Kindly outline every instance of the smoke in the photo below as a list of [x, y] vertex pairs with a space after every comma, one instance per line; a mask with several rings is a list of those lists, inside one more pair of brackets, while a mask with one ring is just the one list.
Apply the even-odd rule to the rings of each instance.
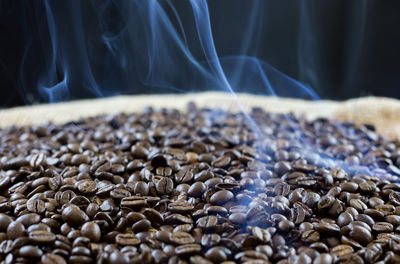
[[[226, 45], [218, 49], [215, 40], [222, 40], [224, 36], [213, 36], [213, 26], [207, 0], [195, 0], [187, 2], [173, 1], [93, 1], [37, 1], [30, 5], [25, 5], [26, 17], [25, 34], [28, 38], [21, 71], [21, 83], [27, 102], [56, 102], [85, 97], [101, 97], [122, 94], [178, 92], [191, 92], [209, 90], [215, 90], [231, 92], [250, 92], [281, 96], [302, 97], [317, 99], [316, 94], [307, 86], [283, 74], [266, 62], [257, 57], [260, 41], [264, 31], [262, 23], [266, 6], [263, 1], [251, 1], [244, 10], [241, 18], [245, 21], [243, 35], [236, 35], [237, 39], [231, 39], [240, 47], [237, 54], [226, 54], [230, 47]], [[221, 17], [222, 20], [235, 20], [235, 17]], [[224, 54], [220, 55], [219, 50]]]

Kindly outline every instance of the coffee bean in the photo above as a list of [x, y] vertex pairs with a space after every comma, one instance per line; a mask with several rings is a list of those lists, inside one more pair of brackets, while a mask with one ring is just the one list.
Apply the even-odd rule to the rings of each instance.
[[12, 218], [9, 216], [5, 214], [1, 213], [0, 214], [0, 232], [3, 232], [7, 230], [7, 228], [12, 221]]
[[[322, 118], [311, 121], [291, 115], [265, 113], [261, 108], [255, 108], [245, 116], [213, 109], [200, 109], [190, 103], [187, 113], [176, 110], [146, 108], [143, 113], [89, 118], [61, 125], [4, 128], [0, 130], [1, 151], [0, 168], [0, 258], [6, 263], [26, 263], [30, 261], [46, 263], [93, 263], [95, 259], [100, 263], [152, 262], [157, 263], [234, 263], [238, 262], [255, 263], [364, 263], [397, 262], [399, 251], [400, 198], [399, 169], [400, 145], [395, 141], [388, 141], [379, 137], [371, 126], [337, 123]], [[265, 135], [258, 138], [247, 122], [249, 116]]]
[[200, 252], [201, 250], [201, 246], [197, 244], [185, 244], [187, 245], [182, 245], [175, 248], [175, 253], [180, 256], [185, 256], [195, 254]]
[[150, 221], [146, 219], [143, 219], [138, 221], [132, 225], [132, 230], [134, 233], [138, 233], [141, 232], [146, 231], [151, 227], [151, 223]]
[[229, 216], [229, 219], [232, 223], [240, 225], [245, 224], [247, 219], [246, 214], [242, 213], [234, 213]]
[[226, 253], [224, 251], [217, 247], [213, 247], [215, 248], [211, 248], [205, 253], [205, 257], [215, 263], [220, 263], [226, 261], [227, 259]]
[[202, 194], [207, 190], [207, 186], [202, 182], [194, 182], [190, 187], [188, 191], [188, 195], [192, 197], [197, 197], [195, 198], [201, 197]]
[[36, 231], [31, 231], [29, 234], [29, 238], [32, 242], [41, 244], [50, 243], [54, 242], [56, 239], [56, 235], [49, 231], [43, 230], [34, 230]]
[[211, 247], [216, 246], [220, 243], [221, 239], [221, 237], [217, 234], [203, 234], [201, 238], [201, 245], [205, 247]]
[[115, 239], [116, 243], [123, 246], [134, 246], [140, 244], [140, 239], [138, 238], [133, 234], [118, 234]]
[[27, 204], [27, 208], [30, 212], [40, 214], [44, 213], [45, 209], [45, 202], [43, 200], [39, 200], [36, 199], [32, 200], [28, 200], [26, 206]]
[[393, 230], [393, 225], [391, 223], [383, 222], [377, 222], [373, 225], [372, 229], [377, 232], [379, 233], [383, 233], [383, 232], [387, 233], [388, 232], [392, 232]]
[[172, 232], [174, 233], [170, 233], [170, 237], [169, 240], [174, 243], [179, 245], [190, 244], [195, 242], [195, 240], [189, 233], [183, 232]]
[[85, 222], [86, 222], [90, 219], [89, 218], [80, 208], [76, 206], [71, 205], [67, 207], [62, 211], [62, 219], [66, 222], [72, 226], [78, 226]]
[[100, 240], [101, 236], [101, 230], [98, 224], [97, 224], [93, 222], [88, 222], [84, 224], [83, 224], [80, 229], [82, 235], [88, 237], [91, 241], [96, 242], [97, 242]]
[[157, 182], [156, 186], [158, 194], [163, 195], [168, 194], [172, 192], [174, 186], [173, 182], [170, 178], [164, 177]]
[[234, 197], [233, 193], [227, 190], [222, 190], [213, 194], [210, 199], [210, 203], [215, 204], [223, 204], [233, 199]]
[[211, 163], [213, 165], [211, 166], [218, 167], [224, 167], [228, 166], [231, 161], [231, 158], [228, 156], [222, 156], [218, 158]]
[[252, 235], [258, 239], [263, 243], [267, 243], [271, 241], [271, 234], [266, 230], [258, 227], [254, 227], [252, 230]]
[[382, 245], [378, 243], [372, 243], [367, 246], [367, 249], [365, 253], [365, 259], [370, 263], [376, 263], [383, 253]]
[[19, 222], [15, 221], [11, 223], [10, 223], [7, 228], [7, 237], [12, 240], [25, 235], [25, 228], [23, 224]]
[[46, 253], [48, 254], [42, 255], [41, 259], [41, 263], [46, 264], [66, 264], [66, 262], [64, 258], [59, 255], [51, 253]]
[[89, 195], [95, 193], [97, 189], [97, 185], [95, 181], [91, 180], [82, 180], [77, 183], [77, 187], [80, 193], [81, 192], [82, 194]]
[[206, 216], [197, 220], [196, 225], [197, 223], [197, 226], [205, 230], [213, 230], [217, 226], [218, 220], [216, 216]]
[[29, 214], [25, 214], [20, 216], [15, 220], [21, 223], [26, 227], [39, 223], [41, 218], [40, 215], [39, 215], [35, 213], [27, 213]]
[[26, 258], [39, 258], [41, 257], [43, 253], [40, 249], [30, 245], [26, 245], [28, 246], [24, 246], [19, 249], [19, 255]]
[[361, 226], [354, 226], [350, 232], [349, 234], [351, 238], [364, 245], [372, 241], [373, 239], [373, 238], [370, 231], [366, 228]]
[[155, 210], [156, 209], [146, 208], [143, 212], [143, 213], [146, 217], [154, 226], [158, 226], [162, 224], [164, 220], [164, 218], [161, 213]]
[[321, 236], [319, 232], [315, 230], [308, 230], [304, 232], [301, 237], [302, 241], [309, 243], [311, 243], [319, 241]]

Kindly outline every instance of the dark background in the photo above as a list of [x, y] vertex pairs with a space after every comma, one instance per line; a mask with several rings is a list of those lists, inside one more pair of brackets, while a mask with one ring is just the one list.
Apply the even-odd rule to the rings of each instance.
[[[285, 74], [308, 85], [323, 99], [342, 99], [370, 95], [400, 98], [400, 17], [400, 1], [362, 1], [332, 0], [292, 1], [288, 0], [272, 1], [214, 0], [208, 2], [211, 24], [216, 51], [220, 57], [236, 55], [252, 56], [268, 63]], [[99, 90], [111, 83], [115, 84], [112, 90], [106, 89], [100, 95], [176, 92], [184, 92], [143, 84], [139, 78], [130, 78], [124, 83], [117, 67], [105, 59], [107, 55], [105, 44], [100, 42], [98, 36], [107, 31], [122, 27], [124, 19], [134, 16], [124, 12], [124, 5], [117, 1], [67, 1], [28, 1], [0, 0], [0, 107], [49, 102], [51, 98], [38, 92], [39, 76], [45, 76], [52, 58], [49, 46], [52, 42], [47, 13], [51, 11], [58, 36], [60, 50], [68, 49], [68, 52], [63, 52], [56, 64], [54, 86], [65, 78], [65, 72], [59, 72], [59, 68], [70, 70], [66, 87], [70, 91], [59, 95], [62, 100], [68, 100], [100, 96], [93, 90], [75, 88], [87, 77], [74, 77], [87, 74], [80, 67], [85, 64], [79, 61], [67, 67], [63, 63], [76, 54], [81, 55], [75, 46], [70, 44], [77, 31], [70, 30], [69, 25], [80, 27], [87, 51], [98, 51], [89, 61], [95, 81], [99, 84]], [[199, 41], [193, 22], [193, 13], [189, 4], [183, 0], [170, 2], [176, 9], [185, 28], [187, 41], [193, 54], [201, 53], [200, 45], [192, 44]], [[108, 82], [102, 77], [106, 74], [95, 71], [106, 63], [112, 71]], [[166, 14], [173, 13], [165, 1], [160, 1], [160, 6], [166, 6]], [[134, 50], [131, 58], [136, 58], [140, 52], [140, 44]], [[46, 10], [44, 2], [51, 8]], [[136, 12], [138, 6], [134, 6], [132, 10]], [[244, 87], [238, 91], [247, 91]], [[252, 92], [264, 92], [260, 89]], [[109, 21], [103, 24], [102, 19]]]

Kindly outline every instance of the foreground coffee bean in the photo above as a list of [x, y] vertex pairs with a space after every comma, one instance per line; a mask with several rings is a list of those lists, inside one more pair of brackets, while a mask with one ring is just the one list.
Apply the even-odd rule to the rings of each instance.
[[62, 212], [62, 219], [69, 224], [73, 226], [78, 226], [89, 220], [89, 218], [79, 207], [70, 205], [71, 206], [66, 207]]
[[371, 126], [336, 122], [325, 119], [308, 120], [293, 115], [271, 114], [256, 108], [246, 115], [213, 109], [199, 109], [191, 103], [186, 113], [175, 110], [146, 108], [143, 113], [93, 117], [61, 125], [0, 128], [0, 260], [7, 263], [181, 263], [395, 263], [400, 262], [400, 142], [380, 138]]

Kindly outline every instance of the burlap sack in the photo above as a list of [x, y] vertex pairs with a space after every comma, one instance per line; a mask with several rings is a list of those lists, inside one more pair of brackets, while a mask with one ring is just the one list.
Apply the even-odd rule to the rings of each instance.
[[54, 104], [46, 104], [0, 110], [0, 127], [15, 125], [25, 125], [38, 124], [50, 121], [56, 123], [61, 123], [89, 116], [104, 114], [113, 114], [121, 112], [129, 113], [141, 111], [146, 106], [151, 106], [156, 108], [165, 107], [184, 109], [187, 103], [191, 101], [202, 107], [217, 107], [232, 111], [248, 110], [254, 106], [261, 107], [270, 112], [293, 112], [297, 114], [303, 114], [312, 119], [319, 117], [328, 117], [336, 120], [351, 121], [359, 124], [366, 123], [375, 125], [379, 133], [391, 139], [400, 139], [400, 101], [388, 98], [367, 97], [348, 100], [343, 102], [331, 101], [309, 101], [294, 99], [287, 99], [245, 94], [239, 94], [235, 95], [218, 92], [206, 92], [204, 93], [177, 95], [157, 95], [123, 96], [90, 100], [85, 100]]

